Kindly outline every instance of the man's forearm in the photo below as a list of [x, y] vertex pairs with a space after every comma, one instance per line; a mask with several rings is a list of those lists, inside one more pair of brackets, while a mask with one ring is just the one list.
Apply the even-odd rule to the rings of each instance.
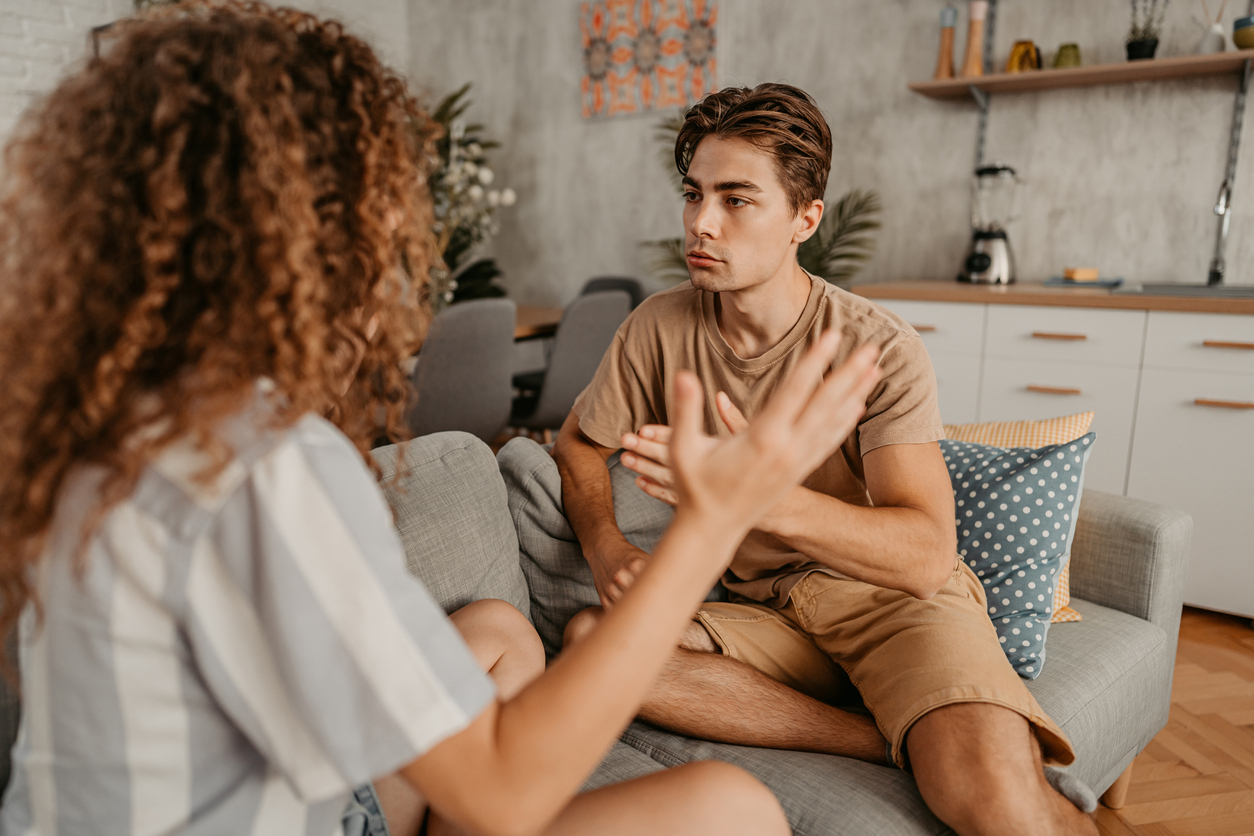
[[586, 440], [579, 428], [577, 416], [571, 414], [563, 425], [554, 449], [554, 455], [561, 479], [562, 500], [565, 514], [586, 555], [595, 554], [606, 544], [624, 540], [616, 522], [611, 484], [605, 458], [599, 450]]
[[956, 547], [951, 525], [940, 524], [924, 510], [907, 507], [874, 507], [858, 506], [799, 486], [759, 525], [759, 529], [779, 539], [792, 548], [833, 569], [858, 580], [925, 598], [930, 597], [945, 583], [953, 569]]

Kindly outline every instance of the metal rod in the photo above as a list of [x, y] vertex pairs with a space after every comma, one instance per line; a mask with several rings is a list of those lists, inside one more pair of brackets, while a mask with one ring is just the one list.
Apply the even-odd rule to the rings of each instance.
[[1216, 236], [1214, 256], [1209, 268], [1207, 282], [1209, 286], [1222, 285], [1226, 270], [1225, 254], [1230, 222], [1230, 215], [1242, 134], [1244, 114], [1251, 75], [1252, 61], [1245, 60], [1240, 78], [1234, 108], [1225, 178], [1220, 188], [1214, 211], [1220, 218]]
[[991, 96], [974, 84], [970, 84], [969, 89], [979, 108], [975, 162], [975, 167], [979, 168], [984, 162], [988, 119]]
[[[988, 6], [986, 14], [982, 55], [984, 73], [988, 75], [994, 73], [994, 33], [996, 25], [997, 0], [988, 0]], [[1254, 0], [1250, 0], [1253, 5]]]

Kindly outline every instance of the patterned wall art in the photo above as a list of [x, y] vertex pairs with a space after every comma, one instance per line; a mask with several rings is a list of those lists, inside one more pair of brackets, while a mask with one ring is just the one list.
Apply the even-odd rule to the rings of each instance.
[[583, 118], [611, 117], [691, 105], [716, 89], [716, 52], [717, 0], [594, 0], [580, 3], [580, 27], [585, 71], [580, 86]]

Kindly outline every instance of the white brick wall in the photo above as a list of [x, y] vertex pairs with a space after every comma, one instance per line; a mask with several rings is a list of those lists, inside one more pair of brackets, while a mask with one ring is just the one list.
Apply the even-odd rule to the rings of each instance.
[[[133, 13], [133, 0], [0, 0], [0, 146], [6, 140], [20, 115], [34, 98], [51, 90], [66, 71], [87, 55], [90, 29]], [[352, 30], [371, 40], [389, 62], [403, 71], [407, 63], [407, 8], [405, 0], [283, 0], [288, 4], [341, 18]]]
[[0, 0], [0, 142], [7, 138], [18, 118], [32, 99], [52, 89], [67, 69], [86, 56], [91, 28], [127, 15], [134, 9], [131, 0]]

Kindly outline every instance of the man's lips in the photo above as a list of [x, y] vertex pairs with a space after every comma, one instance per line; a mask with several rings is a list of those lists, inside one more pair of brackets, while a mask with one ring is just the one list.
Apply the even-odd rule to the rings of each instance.
[[692, 251], [687, 254], [687, 260], [690, 265], [701, 267], [706, 266], [711, 266], [722, 261], [706, 253], [701, 251]]

